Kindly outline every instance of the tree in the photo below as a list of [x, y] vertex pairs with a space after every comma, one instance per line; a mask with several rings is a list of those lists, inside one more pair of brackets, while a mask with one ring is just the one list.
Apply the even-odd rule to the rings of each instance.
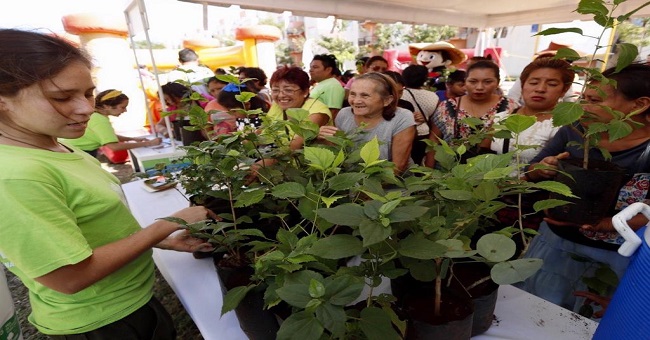
[[623, 42], [629, 43], [636, 46], [640, 49], [643, 47], [650, 45], [650, 34], [648, 34], [648, 29], [650, 29], [650, 18], [641, 18], [625, 21], [620, 23], [617, 29], [618, 31], [620, 41]]
[[458, 27], [448, 26], [443, 26], [429, 25], [426, 24], [422, 25], [412, 25], [410, 33], [405, 35], [406, 40], [411, 43], [426, 42], [434, 42], [447, 40], [456, 36], [458, 32]]
[[404, 43], [404, 35], [401, 33], [405, 31], [405, 25], [400, 23], [396, 23], [394, 24], [377, 24], [374, 31], [376, 40], [372, 47], [380, 52], [383, 52], [383, 50], [392, 48]]
[[323, 37], [316, 43], [320, 46], [328, 50], [330, 53], [335, 55], [339, 62], [342, 62], [346, 60], [354, 60], [356, 51], [356, 49], [353, 42], [337, 37]]

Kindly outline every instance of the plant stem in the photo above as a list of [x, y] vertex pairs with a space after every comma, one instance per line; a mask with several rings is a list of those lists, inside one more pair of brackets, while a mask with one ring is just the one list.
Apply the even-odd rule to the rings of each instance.
[[435, 281], [435, 288], [434, 311], [434, 315], [436, 316], [440, 316], [441, 314], [441, 293], [442, 279], [440, 275], [441, 273], [441, 267], [442, 259], [438, 258], [435, 259], [436, 265], [437, 273]]

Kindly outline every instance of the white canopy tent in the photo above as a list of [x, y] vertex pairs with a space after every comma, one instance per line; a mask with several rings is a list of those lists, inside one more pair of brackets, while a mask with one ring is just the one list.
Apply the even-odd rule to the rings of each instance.
[[[334, 16], [340, 19], [345, 19], [362, 21], [369, 20], [380, 22], [397, 22], [417, 24], [428, 24], [483, 28], [533, 24], [564, 22], [575, 20], [590, 20], [592, 19], [574, 12], [580, 0], [493, 0], [489, 1], [471, 0], [438, 1], [426, 0], [178, 0], [197, 4], [223, 6], [238, 5], [242, 8], [275, 12], [290, 11], [295, 15], [318, 17]], [[620, 5], [620, 13], [626, 13], [644, 4], [647, 0], [629, 0]], [[638, 16], [650, 16], [650, 6], [634, 14]]]

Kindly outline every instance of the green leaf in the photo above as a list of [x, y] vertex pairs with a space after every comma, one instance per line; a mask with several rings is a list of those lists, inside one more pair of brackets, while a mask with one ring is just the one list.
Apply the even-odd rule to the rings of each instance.
[[501, 285], [511, 284], [522, 281], [532, 275], [541, 268], [543, 262], [541, 259], [531, 258], [521, 259], [498, 263], [493, 266], [491, 270], [491, 277], [494, 282]]
[[317, 240], [309, 250], [308, 253], [327, 259], [339, 259], [359, 255], [363, 253], [364, 249], [360, 240], [354, 236], [343, 234], [337, 234]]
[[247, 190], [241, 193], [235, 198], [236, 202], [235, 201], [234, 207], [246, 207], [254, 204], [259, 202], [263, 199], [265, 195], [265, 191], [258, 188], [254, 188], [256, 189]]
[[325, 303], [318, 306], [315, 311], [315, 315], [317, 319], [325, 328], [331, 332], [334, 338], [343, 338], [345, 334], [345, 324], [347, 317], [344, 308], [341, 306], [336, 306], [329, 303]]
[[380, 223], [376, 221], [372, 220], [363, 220], [359, 226], [359, 231], [363, 239], [363, 247], [369, 247], [369, 246], [383, 241], [387, 239], [391, 234], [392, 228], [386, 227]]
[[609, 13], [609, 11], [605, 5], [604, 5], [602, 0], [581, 0], [578, 5], [576, 12], [583, 14], [590, 14], [603, 16], [607, 16]]
[[381, 215], [385, 215], [388, 214], [394, 210], [401, 202], [400, 200], [394, 200], [385, 203], [379, 208], [379, 212]]
[[377, 137], [375, 137], [368, 142], [362, 147], [360, 152], [360, 156], [366, 164], [370, 164], [378, 160], [380, 154], [379, 147], [379, 143]]
[[636, 58], [638, 54], [638, 49], [635, 45], [628, 43], [618, 43], [618, 57], [615, 72], [618, 72], [633, 63]]
[[425, 260], [438, 258], [444, 255], [447, 249], [446, 247], [433, 241], [411, 235], [409, 235], [398, 243], [398, 252], [402, 255], [408, 257]]
[[518, 134], [524, 131], [532, 126], [536, 122], [536, 118], [533, 116], [529, 116], [518, 114], [511, 114], [504, 122], [504, 124], [508, 130], [512, 131], [513, 133]]
[[330, 189], [335, 190], [348, 190], [358, 184], [360, 181], [368, 176], [367, 174], [355, 172], [345, 173], [334, 176], [327, 180]]
[[324, 170], [329, 169], [332, 165], [336, 157], [332, 151], [319, 147], [304, 147], [304, 155], [310, 166], [320, 170]]
[[341, 196], [323, 197], [321, 195], [320, 199], [325, 205], [328, 208], [334, 203], [338, 200], [346, 196]]
[[319, 339], [323, 333], [324, 329], [312, 313], [302, 311], [300, 312], [294, 313], [283, 322], [277, 334], [277, 340], [296, 340]]
[[465, 201], [470, 200], [474, 197], [471, 191], [461, 190], [440, 190], [439, 193], [442, 197], [453, 200], [460, 201]]
[[165, 217], [155, 219], [157, 220], [162, 220], [170, 222], [179, 224], [180, 225], [187, 225], [188, 223], [184, 220], [180, 218], [176, 217], [168, 216], [170, 217]]
[[617, 120], [613, 120], [608, 125], [608, 129], [609, 138], [610, 142], [620, 139], [629, 135], [633, 130], [633, 129], [630, 125], [623, 121]]
[[500, 194], [500, 190], [496, 183], [492, 182], [482, 182], [474, 189], [474, 195], [479, 199], [483, 201], [491, 201], [497, 198]]
[[317, 210], [318, 215], [327, 221], [331, 223], [342, 225], [351, 226], [357, 226], [366, 218], [363, 207], [357, 204], [351, 203], [345, 203], [332, 208], [322, 208]]
[[305, 187], [299, 183], [295, 182], [288, 182], [277, 185], [272, 189], [271, 194], [275, 197], [283, 199], [292, 198], [299, 198], [305, 196], [306, 192]]
[[221, 316], [228, 312], [235, 309], [246, 295], [251, 289], [255, 288], [254, 284], [249, 286], [241, 286], [233, 288], [227, 291], [226, 295], [224, 296], [223, 303], [221, 311]]
[[555, 59], [563, 59], [569, 61], [575, 61], [581, 59], [582, 57], [578, 52], [570, 48], [560, 48], [556, 53]]
[[533, 210], [537, 212], [568, 204], [572, 202], [563, 200], [553, 199], [547, 199], [545, 200], [538, 201], [533, 204]]
[[570, 125], [575, 122], [579, 120], [584, 114], [584, 110], [582, 106], [579, 102], [559, 102], [552, 111], [553, 119], [553, 125], [557, 127], [562, 126]]
[[276, 290], [276, 292], [280, 298], [289, 304], [296, 307], [301, 308], [305, 308], [312, 299], [309, 290], [309, 286], [304, 284], [286, 284]]
[[554, 181], [543, 181], [539, 182], [530, 184], [534, 188], [540, 189], [559, 194], [569, 197], [576, 197], [571, 192], [570, 188], [566, 185], [562, 183]]
[[549, 28], [542, 31], [536, 34], [541, 36], [554, 35], [562, 33], [576, 33], [582, 35], [583, 35], [583, 31], [579, 28], [571, 27], [573, 28]]
[[420, 217], [430, 210], [429, 208], [422, 206], [401, 206], [403, 207], [398, 207], [391, 212], [388, 217], [392, 223], [395, 223], [414, 220]]
[[503, 235], [493, 233], [482, 236], [477, 242], [476, 249], [480, 255], [490, 262], [501, 262], [510, 259], [516, 253], [516, 245], [513, 240]]
[[309, 111], [301, 108], [290, 108], [286, 110], [286, 112], [288, 117], [300, 122], [301, 121], [303, 121], [307, 119], [309, 115]]
[[340, 306], [344, 306], [353, 302], [359, 297], [365, 285], [362, 279], [346, 275], [341, 276], [329, 277], [325, 280], [326, 293], [329, 303]]
[[393, 329], [390, 317], [386, 312], [379, 308], [373, 307], [366, 307], [361, 312], [361, 316], [360, 327], [367, 339], [399, 339], [397, 332]]
[[325, 286], [320, 282], [314, 279], [313, 278], [310, 282], [309, 289], [309, 295], [313, 298], [320, 298], [324, 296], [325, 294]]
[[251, 101], [249, 100], [256, 96], [256, 94], [251, 92], [241, 92], [241, 94], [235, 95], [235, 99], [238, 101], [243, 103], [246, 102]]

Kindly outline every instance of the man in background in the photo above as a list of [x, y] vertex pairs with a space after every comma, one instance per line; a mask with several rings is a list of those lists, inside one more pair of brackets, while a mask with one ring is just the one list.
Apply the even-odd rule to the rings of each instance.
[[345, 97], [345, 91], [339, 80], [334, 76], [338, 73], [337, 58], [333, 55], [321, 54], [315, 56], [310, 64], [309, 74], [312, 82], [316, 84], [310, 93], [311, 98], [317, 99], [326, 104], [332, 113], [333, 120], [341, 108]]
[[207, 79], [215, 75], [212, 70], [199, 64], [199, 55], [192, 49], [186, 48], [178, 51], [180, 66], [168, 73], [167, 78], [168, 82], [173, 82], [179, 80], [191, 83], [191, 87], [194, 91], [198, 92], [209, 100], [213, 99], [210, 95], [206, 85]]

